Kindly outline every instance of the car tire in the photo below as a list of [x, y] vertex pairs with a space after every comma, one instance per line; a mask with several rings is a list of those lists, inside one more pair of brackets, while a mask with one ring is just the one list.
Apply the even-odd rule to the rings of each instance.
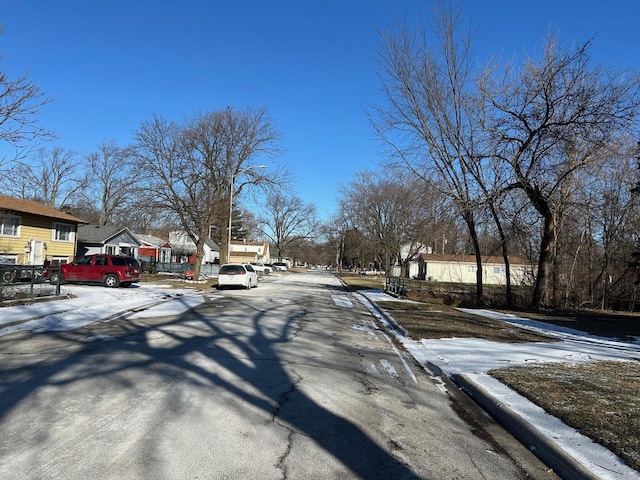
[[111, 288], [115, 288], [119, 286], [120, 282], [117, 276], [112, 274], [110, 274], [105, 276], [103, 282], [104, 286]]
[[64, 279], [62, 273], [60, 272], [52, 272], [49, 279], [50, 283], [63, 283]]

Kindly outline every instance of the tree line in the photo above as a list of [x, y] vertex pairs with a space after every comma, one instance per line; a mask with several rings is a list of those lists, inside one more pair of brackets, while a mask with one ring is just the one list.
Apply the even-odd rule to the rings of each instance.
[[[33, 144], [56, 137], [33, 120], [48, 101], [26, 74], [13, 81], [0, 69], [0, 82], [6, 89], [0, 97], [0, 139], [16, 148], [14, 156], [0, 160], [1, 186], [10, 195], [35, 199], [99, 224], [121, 223], [138, 231], [178, 227], [188, 232], [200, 252], [205, 238], [214, 234], [225, 259], [230, 224], [233, 237], [260, 235], [271, 243], [278, 256], [291, 256], [306, 262], [367, 267], [372, 262], [389, 272], [394, 265], [406, 266], [421, 246], [428, 245], [436, 252], [475, 255], [477, 268], [475, 304], [484, 304], [482, 257], [502, 255], [509, 281], [510, 258], [526, 257], [535, 268], [535, 285], [525, 296], [507, 281], [504, 303], [538, 308], [575, 307], [634, 309], [640, 264], [638, 192], [640, 81], [636, 71], [615, 69], [592, 60], [593, 38], [581, 44], [563, 45], [557, 32], [549, 31], [540, 50], [505, 61], [494, 57], [483, 62], [475, 52], [474, 25], [462, 25], [462, 11], [442, 2], [434, 12], [432, 27], [399, 23], [381, 35], [376, 66], [382, 93], [381, 102], [366, 109], [369, 120], [385, 150], [378, 170], [357, 172], [338, 193], [339, 210], [321, 226], [315, 218], [315, 208], [291, 192], [291, 171], [274, 161], [282, 151], [282, 134], [265, 108], [226, 108], [195, 114], [178, 123], [159, 116], [141, 122], [127, 147], [106, 140], [93, 152], [81, 156], [60, 147], [34, 149]], [[264, 201], [261, 215], [229, 209], [232, 200], [259, 194]]]
[[[332, 231], [359, 235], [369, 240], [378, 259], [387, 268], [401, 262], [399, 245], [415, 240], [435, 246], [441, 231], [444, 237], [454, 214], [458, 219], [456, 227], [466, 229], [466, 241], [456, 246], [455, 253], [475, 254], [477, 269], [475, 304], [483, 305], [482, 256], [498, 254], [503, 257], [509, 279], [510, 256], [526, 256], [535, 267], [535, 284], [525, 303], [536, 308], [579, 306], [634, 309], [636, 300], [638, 233], [637, 171], [638, 161], [638, 114], [640, 106], [640, 82], [636, 71], [621, 71], [596, 63], [590, 55], [594, 40], [568, 46], [561, 44], [557, 32], [549, 32], [538, 55], [505, 62], [493, 57], [483, 65], [474, 51], [474, 29], [462, 24], [462, 11], [442, 2], [435, 11], [433, 27], [398, 25], [383, 34], [376, 66], [384, 99], [368, 111], [371, 124], [386, 148], [382, 172], [359, 175], [342, 193], [341, 212]], [[505, 301], [514, 304], [513, 287], [507, 282]]]
[[[161, 236], [176, 228], [185, 231], [196, 246], [195, 274], [199, 273], [206, 238], [212, 237], [219, 244], [222, 262], [227, 258], [228, 239], [260, 237], [272, 243], [278, 256], [283, 258], [315, 231], [315, 207], [305, 203], [290, 190], [291, 176], [285, 166], [273, 161], [281, 151], [281, 134], [265, 108], [227, 108], [196, 114], [179, 123], [156, 115], [140, 123], [129, 146], [119, 146], [114, 140], [103, 141], [95, 151], [81, 155], [58, 146], [34, 148], [28, 144], [35, 140], [51, 140], [55, 135], [35, 126], [36, 106], [18, 106], [29, 96], [39, 107], [46, 104], [40, 91], [34, 91], [31, 83], [21, 78], [23, 92], [13, 97], [7, 95], [4, 101], [18, 105], [6, 111], [3, 139], [24, 153], [0, 161], [0, 186], [7, 195], [38, 201], [72, 214], [93, 224], [126, 226], [139, 233], [160, 232]], [[258, 214], [238, 207], [245, 195], [262, 195], [264, 206]], [[14, 113], [21, 110], [29, 117], [29, 123]], [[270, 162], [269, 168], [258, 164], [261, 160]]]

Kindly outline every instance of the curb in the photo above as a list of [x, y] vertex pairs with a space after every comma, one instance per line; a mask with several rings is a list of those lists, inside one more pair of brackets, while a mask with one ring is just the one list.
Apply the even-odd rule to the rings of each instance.
[[543, 462], [562, 478], [577, 480], [599, 480], [600, 478], [571, 456], [564, 451], [561, 447], [541, 433], [532, 425], [506, 405], [497, 401], [487, 390], [479, 386], [464, 374], [452, 374], [450, 378], [472, 399], [493, 418], [498, 422], [519, 441], [528, 448]]

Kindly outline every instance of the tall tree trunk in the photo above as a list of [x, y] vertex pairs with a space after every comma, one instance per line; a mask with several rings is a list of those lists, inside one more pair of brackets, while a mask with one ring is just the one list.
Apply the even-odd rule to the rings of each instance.
[[553, 216], [550, 214], [543, 217], [543, 228], [539, 258], [536, 283], [534, 288], [531, 305], [535, 309], [541, 308], [546, 301], [548, 304], [549, 294], [549, 282], [551, 278], [555, 246], [555, 224]]
[[193, 267], [194, 275], [194, 280], [198, 280], [200, 276], [200, 271], [204, 256], [204, 244], [207, 237], [201, 232], [199, 237], [196, 242], [196, 250], [195, 259]]
[[477, 270], [476, 271], [476, 289], [475, 306], [479, 307], [483, 306], [483, 283], [482, 260], [479, 242], [474, 218], [472, 210], [463, 214], [464, 219], [469, 231], [470, 236], [475, 252]]
[[491, 212], [499, 234], [501, 245], [502, 256], [505, 264], [506, 288], [506, 297], [507, 307], [513, 307], [513, 298], [511, 282], [510, 268], [510, 264], [508, 256], [508, 248], [506, 236], [494, 204], [492, 200], [489, 204]]

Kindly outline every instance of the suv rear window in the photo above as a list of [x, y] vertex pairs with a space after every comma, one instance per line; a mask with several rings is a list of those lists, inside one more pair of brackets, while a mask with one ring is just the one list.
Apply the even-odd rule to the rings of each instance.
[[126, 256], [125, 261], [128, 266], [135, 267], [139, 267], [139, 264], [136, 259], [135, 259], [131, 257], [127, 257]]
[[239, 265], [225, 265], [227, 266], [222, 266], [220, 269], [219, 274], [241, 274], [245, 273], [245, 268]]
[[127, 264], [125, 258], [119, 257], [111, 257], [111, 261], [112, 265], [122, 266], [126, 266]]

